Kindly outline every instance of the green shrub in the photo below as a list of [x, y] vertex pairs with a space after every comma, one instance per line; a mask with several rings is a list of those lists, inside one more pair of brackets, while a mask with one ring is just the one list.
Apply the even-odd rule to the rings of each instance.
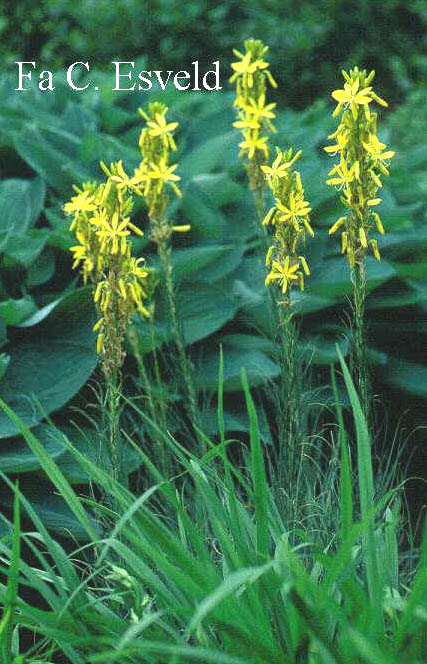
[[389, 0], [385, 3], [373, 3], [369, 0], [360, 0], [350, 4], [342, 0], [306, 0], [297, 4], [280, 0], [240, 2], [236, 0], [214, 5], [208, 0], [192, 0], [183, 4], [174, 0], [155, 2], [148, 0], [127, 0], [117, 3], [102, 0], [70, 1], [46, 0], [36, 6], [27, 0], [12, 3], [2, 0], [0, 4], [0, 34], [7, 59], [41, 60], [46, 67], [61, 67], [77, 60], [89, 60], [105, 68], [112, 59], [128, 60], [146, 54], [151, 67], [181, 69], [195, 59], [210, 62], [219, 58], [226, 68], [230, 61], [232, 48], [248, 37], [261, 38], [271, 46], [271, 60], [283, 96], [289, 105], [303, 107], [335, 86], [337, 70], [359, 63], [369, 69], [375, 68], [390, 101], [399, 102], [414, 82], [425, 78], [426, 66], [423, 44], [426, 16], [423, 0]]

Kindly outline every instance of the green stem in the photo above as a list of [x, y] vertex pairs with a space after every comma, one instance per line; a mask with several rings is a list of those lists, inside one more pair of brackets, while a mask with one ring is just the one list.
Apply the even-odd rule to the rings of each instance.
[[352, 273], [353, 289], [354, 311], [354, 366], [355, 376], [358, 387], [359, 396], [363, 412], [368, 424], [370, 412], [370, 380], [367, 356], [367, 351], [365, 317], [366, 287], [366, 271], [364, 262], [357, 262], [354, 267]]
[[293, 495], [293, 490], [296, 480], [298, 445], [301, 434], [300, 409], [300, 386], [298, 377], [297, 356], [297, 340], [298, 335], [297, 328], [294, 322], [290, 298], [286, 297], [278, 302], [278, 308], [280, 324], [281, 358], [281, 405], [282, 415], [279, 425], [280, 446], [284, 453], [284, 474], [287, 492], [289, 496]]
[[[195, 428], [202, 430], [201, 420], [197, 402], [197, 394], [194, 381], [194, 369], [190, 360], [187, 355], [181, 327], [179, 321], [175, 298], [173, 278], [173, 270], [171, 258], [171, 248], [167, 241], [162, 239], [158, 244], [158, 252], [163, 266], [165, 281], [166, 292], [173, 335], [177, 351], [183, 381], [186, 393], [188, 413]], [[204, 448], [199, 451], [204, 453]]]
[[263, 223], [264, 216], [265, 210], [265, 200], [264, 191], [261, 186], [257, 186], [254, 191], [254, 199], [257, 217], [259, 225], [262, 235], [266, 236], [266, 229]]
[[126, 478], [123, 473], [122, 458], [122, 453], [120, 435], [120, 377], [118, 372], [113, 372], [108, 376], [107, 387], [108, 426], [108, 447], [113, 479], [119, 482], [125, 483]]
[[[149, 375], [144, 358], [139, 349], [137, 338], [132, 329], [128, 335], [129, 340], [132, 346], [135, 358], [137, 363], [139, 376], [143, 384], [151, 421], [162, 431], [167, 431], [168, 428], [166, 415], [164, 407], [164, 399], [158, 399], [153, 393], [151, 379], [153, 378]], [[167, 476], [169, 469], [169, 455], [165, 453], [165, 447], [163, 441], [161, 441], [153, 429], [152, 438], [155, 449], [155, 455], [159, 462], [162, 472]], [[157, 356], [155, 356], [155, 375], [159, 370], [157, 360]], [[161, 385], [156, 376], [157, 386], [160, 391]]]

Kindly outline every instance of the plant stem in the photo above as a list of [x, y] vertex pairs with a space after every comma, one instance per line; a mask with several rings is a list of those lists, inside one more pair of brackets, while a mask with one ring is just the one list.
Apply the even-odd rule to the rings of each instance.
[[[181, 327], [179, 322], [174, 290], [173, 275], [173, 270], [171, 258], [171, 249], [169, 244], [165, 239], [161, 239], [158, 243], [158, 251], [164, 272], [166, 292], [173, 335], [178, 355], [182, 377], [186, 392], [188, 413], [191, 419], [194, 428], [202, 430], [201, 420], [197, 402], [197, 394], [194, 381], [194, 369], [190, 360], [187, 355]], [[203, 453], [204, 449], [199, 450]]]
[[109, 375], [107, 383], [108, 430], [108, 447], [113, 479], [124, 484], [125, 478], [123, 473], [121, 444], [120, 435], [120, 377], [118, 372], [114, 371]]
[[354, 308], [354, 366], [355, 376], [358, 387], [359, 396], [363, 412], [368, 424], [370, 412], [370, 380], [367, 353], [365, 319], [366, 283], [366, 272], [365, 263], [361, 261], [355, 263], [352, 273]]
[[[151, 381], [151, 375], [149, 375], [144, 358], [139, 349], [137, 338], [133, 331], [129, 331], [128, 337], [133, 349], [134, 355], [137, 363], [139, 376], [143, 383], [151, 421], [164, 432], [168, 430], [164, 399], [154, 396]], [[160, 467], [164, 475], [167, 475], [170, 469], [170, 456], [165, 449], [164, 443], [158, 437], [153, 430], [152, 438], [155, 448], [156, 459], [158, 459]], [[159, 370], [156, 353], [154, 356], [155, 373], [157, 384], [157, 388], [161, 390], [161, 384], [159, 378]], [[152, 352], [155, 353], [155, 348]]]
[[300, 395], [297, 362], [297, 329], [294, 323], [290, 297], [285, 295], [285, 298], [278, 301], [278, 308], [280, 324], [281, 358], [281, 400], [282, 416], [279, 425], [280, 444], [285, 453], [285, 470], [286, 488], [288, 495], [292, 495], [292, 489], [295, 479], [296, 462], [298, 453], [297, 446], [301, 432], [300, 421]]

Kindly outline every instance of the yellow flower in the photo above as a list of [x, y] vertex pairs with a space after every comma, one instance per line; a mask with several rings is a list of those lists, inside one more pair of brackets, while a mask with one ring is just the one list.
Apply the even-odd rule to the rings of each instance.
[[341, 162], [330, 170], [329, 175], [335, 174], [335, 177], [329, 179], [325, 182], [329, 185], [336, 186], [341, 189], [348, 184], [353, 181], [354, 177], [354, 170], [353, 166], [349, 167], [345, 161], [341, 161]]
[[361, 142], [363, 146], [372, 158], [374, 162], [379, 168], [383, 174], [388, 175], [389, 172], [384, 163], [391, 159], [395, 155], [395, 151], [390, 150], [386, 150], [386, 144], [382, 143], [375, 134], [371, 134], [368, 141]]
[[163, 113], [155, 113], [155, 120], [151, 120], [147, 121], [147, 126], [149, 129], [149, 135], [154, 137], [161, 136], [164, 141], [168, 143], [173, 151], [176, 151], [176, 145], [174, 140], [172, 136], [172, 132], [178, 127], [178, 122], [167, 122], [165, 115], [167, 110], [166, 107]]
[[259, 129], [260, 125], [257, 120], [251, 119], [250, 117], [246, 117], [234, 122], [232, 126], [238, 129]]
[[272, 119], [276, 117], [272, 110], [272, 109], [276, 107], [276, 103], [265, 104], [266, 98], [266, 94], [262, 93], [256, 102], [254, 99], [249, 99], [248, 104], [245, 104], [244, 107], [249, 116], [253, 116], [257, 119], [262, 118], [268, 119]]
[[290, 191], [288, 206], [283, 205], [280, 201], [276, 201], [277, 207], [282, 213], [278, 219], [285, 221], [290, 221], [294, 226], [299, 228], [299, 221], [310, 213], [311, 209], [308, 202], [296, 196], [294, 191]]
[[270, 65], [265, 61], [259, 58], [251, 63], [252, 55], [249, 51], [244, 55], [235, 49], [233, 51], [236, 56], [240, 58], [240, 61], [230, 64], [235, 73], [231, 76], [230, 81], [232, 84], [238, 77], [246, 75], [247, 79], [248, 87], [252, 87], [254, 79], [253, 76], [256, 71], [265, 69]]
[[290, 259], [287, 255], [282, 265], [278, 261], [274, 261], [270, 273], [267, 275], [265, 283], [268, 285], [277, 279], [281, 286], [282, 292], [286, 293], [290, 284], [295, 281], [299, 281], [303, 288], [303, 281], [301, 281], [302, 274], [298, 272], [299, 270], [299, 263], [297, 262], [291, 265]]
[[334, 155], [343, 150], [347, 147], [347, 136], [341, 132], [336, 135], [332, 135], [328, 138], [335, 138], [336, 136], [337, 143], [331, 146], [327, 146], [322, 149], [328, 153]]
[[376, 228], [381, 233], [385, 233], [380, 217], [371, 209], [382, 203], [377, 194], [382, 185], [380, 174], [388, 175], [388, 161], [396, 154], [377, 138], [377, 114], [369, 112], [369, 105], [373, 100], [383, 106], [387, 106], [386, 102], [376, 95], [370, 84], [376, 72], [365, 73], [356, 67], [349, 73], [342, 71], [345, 80], [344, 89], [334, 91], [331, 96], [339, 103], [332, 115], [336, 115], [344, 106], [344, 110], [337, 130], [328, 137], [336, 140], [335, 144], [323, 149], [330, 154], [339, 154], [339, 163], [335, 165], [329, 173], [328, 185], [335, 186], [344, 191], [341, 200], [348, 209], [347, 214], [337, 220], [330, 229], [329, 234], [333, 234], [344, 225], [345, 229], [342, 234], [342, 252], [347, 254], [351, 268], [362, 262], [369, 247], [373, 251], [375, 258], [380, 259], [377, 242], [369, 238], [370, 232]]
[[73, 256], [74, 260], [72, 267], [72, 269], [73, 269], [78, 266], [81, 262], [86, 260], [87, 258], [86, 251], [86, 247], [82, 245], [71, 246], [70, 251], [75, 255]]
[[94, 211], [96, 208], [94, 201], [94, 196], [87, 191], [81, 192], [71, 198], [71, 201], [65, 204], [63, 209], [67, 214], [71, 214]]
[[253, 135], [246, 133], [244, 135], [245, 140], [239, 143], [239, 147], [243, 150], [248, 150], [248, 159], [253, 159], [256, 150], [262, 151], [268, 158], [268, 145], [267, 147], [268, 136], [260, 137], [257, 131]]
[[121, 219], [118, 212], [116, 210], [112, 215], [110, 220], [106, 217], [100, 217], [100, 230], [96, 231], [97, 236], [99, 237], [103, 247], [108, 243], [111, 247], [111, 254], [117, 254], [119, 249], [119, 243], [121, 242], [122, 254], [124, 245], [123, 239], [130, 234], [128, 227], [129, 218]]
[[355, 119], [357, 116], [357, 105], [368, 105], [372, 100], [371, 92], [373, 88], [369, 86], [359, 90], [360, 83], [360, 79], [358, 78], [351, 83], [344, 83], [344, 89], [332, 91], [331, 97], [339, 102], [333, 113], [333, 118], [337, 115], [343, 106], [349, 106]]
[[157, 164], [153, 162], [150, 165], [152, 170], [148, 171], [148, 175], [150, 179], [158, 180], [160, 186], [163, 183], [168, 183], [172, 188], [176, 195], [181, 196], [181, 192], [174, 183], [180, 181], [180, 177], [173, 172], [179, 167], [175, 164], [171, 166], [168, 166], [165, 161], [162, 161]]
[[282, 161], [285, 157], [284, 153], [278, 150], [278, 154], [276, 158], [271, 167], [264, 165], [261, 166], [261, 170], [263, 171], [266, 176], [267, 180], [274, 178], [274, 177], [281, 178], [285, 177], [288, 173], [290, 168], [300, 156], [302, 153], [302, 151], [298, 151], [293, 158], [289, 160], [282, 163]]

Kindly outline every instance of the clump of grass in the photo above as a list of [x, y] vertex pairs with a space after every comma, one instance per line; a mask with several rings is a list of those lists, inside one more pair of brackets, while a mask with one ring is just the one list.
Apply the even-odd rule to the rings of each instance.
[[[334, 507], [339, 519], [339, 536], [320, 547], [313, 532], [301, 530], [298, 544], [290, 545], [290, 533], [273, 496], [267, 476], [255, 408], [244, 374], [243, 383], [249, 418], [250, 447], [244, 469], [228, 461], [227, 448], [233, 443], [224, 437], [200, 460], [166, 435], [164, 440], [182, 468], [175, 480], [166, 480], [151, 460], [141, 452], [141, 459], [154, 482], [138, 499], [68, 443], [71, 454], [104, 490], [112, 494], [118, 509], [113, 530], [101, 540], [93, 530], [82, 503], [40, 443], [3, 402], [2, 407], [16, 423], [41, 464], [88, 534], [90, 555], [82, 573], [73, 562], [84, 550], [67, 555], [49, 534], [27, 500], [21, 495], [21, 504], [39, 532], [20, 535], [36, 554], [37, 565], [21, 562], [19, 582], [36, 587], [48, 606], [43, 612], [18, 598], [14, 608], [15, 630], [30, 629], [39, 638], [24, 656], [42, 659], [44, 653], [65, 655], [72, 664], [87, 662], [223, 662], [227, 664], [261, 664], [265, 662], [325, 664], [381, 663], [404, 664], [420, 662], [426, 653], [427, 538], [425, 533], [417, 569], [406, 578], [399, 571], [397, 489], [374, 499], [375, 478], [372, 467], [369, 435], [362, 409], [343, 359], [340, 363], [351, 401], [356, 434], [358, 490], [353, 490], [345, 430], [340, 430], [341, 450], [339, 500]], [[15, 559], [7, 543], [1, 542], [2, 561]], [[86, 507], [104, 513], [110, 508], [85, 501]], [[220, 431], [224, 432], [221, 403], [218, 409]], [[146, 421], [147, 417], [135, 404], [128, 404]], [[2, 572], [12, 577], [15, 564]], [[4, 604], [5, 590], [0, 588], [0, 599]]]

